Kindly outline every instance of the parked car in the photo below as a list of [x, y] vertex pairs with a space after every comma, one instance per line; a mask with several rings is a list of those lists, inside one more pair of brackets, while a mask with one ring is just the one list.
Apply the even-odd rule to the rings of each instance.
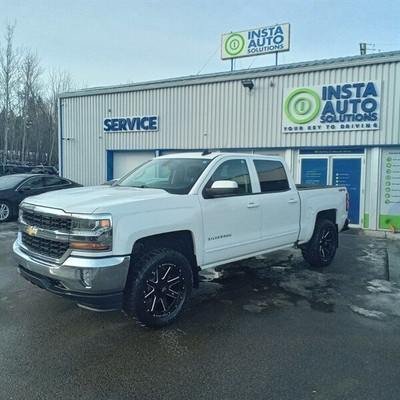
[[13, 174], [13, 175], [0, 176], [0, 222], [5, 222], [9, 220], [18, 213], [18, 207], [21, 201], [27, 197], [51, 191], [70, 188], [80, 187], [82, 185], [67, 179], [52, 175], [44, 174]]

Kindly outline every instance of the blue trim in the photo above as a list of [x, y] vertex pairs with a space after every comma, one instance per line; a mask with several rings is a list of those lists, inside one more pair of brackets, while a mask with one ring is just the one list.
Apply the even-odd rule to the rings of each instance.
[[113, 178], [113, 173], [114, 151], [110, 150], [107, 150], [107, 181], [112, 180]]
[[108, 149], [105, 151], [118, 152], [148, 152], [152, 151], [155, 152], [159, 150], [155, 149]]
[[59, 177], [63, 177], [63, 130], [62, 119], [63, 121], [62, 106], [62, 100], [60, 97], [59, 102], [59, 141], [60, 145], [59, 164]]
[[299, 155], [306, 155], [325, 154], [364, 154], [364, 148], [358, 148], [360, 147], [355, 148], [349, 147], [350, 148], [337, 147], [333, 147], [331, 148], [322, 148], [304, 149], [300, 149], [299, 153], [301, 154]]

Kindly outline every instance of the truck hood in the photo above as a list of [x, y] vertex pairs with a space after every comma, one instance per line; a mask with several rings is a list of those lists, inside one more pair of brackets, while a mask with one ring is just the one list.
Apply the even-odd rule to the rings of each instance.
[[60, 209], [68, 213], [86, 213], [90, 214], [95, 212], [99, 207], [103, 211], [112, 206], [117, 206], [133, 202], [144, 201], [151, 199], [169, 197], [173, 195], [161, 189], [146, 189], [127, 187], [117, 187], [96, 186], [94, 187], [84, 187], [60, 190], [26, 198], [24, 203], [57, 209]]

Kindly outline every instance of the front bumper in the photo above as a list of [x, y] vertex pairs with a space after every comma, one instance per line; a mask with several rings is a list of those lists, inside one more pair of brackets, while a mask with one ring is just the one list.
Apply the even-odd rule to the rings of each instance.
[[[101, 311], [109, 311], [121, 308], [124, 289], [129, 268], [130, 256], [99, 258], [85, 258], [69, 256], [61, 265], [51, 264], [23, 251], [16, 240], [13, 246], [14, 255], [18, 263], [18, 270], [19, 274], [32, 283], [48, 291], [74, 301], [85, 307]], [[90, 276], [85, 282], [83, 278], [84, 271], [86, 277]]]

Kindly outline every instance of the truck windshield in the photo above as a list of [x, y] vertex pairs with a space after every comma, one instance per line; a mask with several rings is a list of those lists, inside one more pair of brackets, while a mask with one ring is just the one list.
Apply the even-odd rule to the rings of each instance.
[[144, 164], [133, 170], [118, 181], [114, 186], [149, 188], [153, 188], [162, 189], [170, 193], [177, 194], [188, 194], [193, 186], [211, 160], [198, 159], [174, 158], [167, 159], [155, 159]]

